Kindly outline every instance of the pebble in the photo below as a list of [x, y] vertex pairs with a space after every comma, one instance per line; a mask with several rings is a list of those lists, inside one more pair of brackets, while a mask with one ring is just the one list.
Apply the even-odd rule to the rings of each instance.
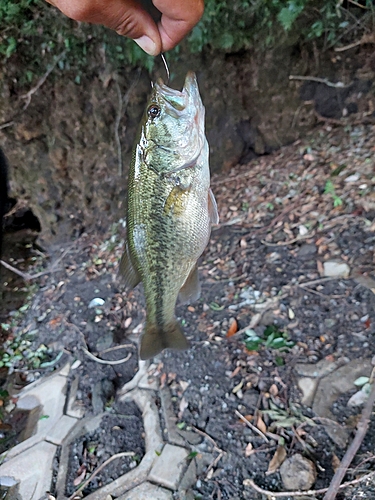
[[333, 261], [327, 261], [323, 263], [324, 272], [324, 276], [326, 277], [339, 278], [348, 278], [348, 277], [350, 273], [350, 267], [345, 262]]
[[313, 462], [299, 454], [296, 454], [284, 461], [280, 468], [280, 473], [285, 489], [290, 490], [306, 490], [310, 489], [316, 480], [317, 474], [315, 466]]

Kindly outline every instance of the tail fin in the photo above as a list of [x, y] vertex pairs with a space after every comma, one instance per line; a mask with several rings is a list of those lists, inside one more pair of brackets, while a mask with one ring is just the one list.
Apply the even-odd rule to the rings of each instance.
[[163, 327], [159, 327], [155, 325], [147, 325], [144, 333], [141, 339], [140, 348], [140, 358], [144, 360], [152, 357], [156, 355], [166, 348], [171, 348], [181, 350], [187, 349], [189, 347], [189, 343], [185, 336], [181, 327], [178, 322], [175, 320]]

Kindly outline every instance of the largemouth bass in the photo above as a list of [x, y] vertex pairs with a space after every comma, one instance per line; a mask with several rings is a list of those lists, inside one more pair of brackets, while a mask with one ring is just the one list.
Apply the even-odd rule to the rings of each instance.
[[127, 220], [127, 232], [126, 247], [119, 267], [128, 287], [134, 288], [139, 282], [143, 283], [146, 302], [146, 322], [140, 345], [140, 359], [148, 359], [166, 348], [183, 349], [188, 348], [189, 344], [175, 316], [175, 307], [178, 296], [184, 304], [196, 300], [200, 294], [197, 263], [209, 240], [212, 224], [218, 223], [218, 214], [216, 202], [210, 187], [210, 176], [208, 158], [209, 153], [204, 127], [204, 107], [202, 103], [195, 74], [188, 72], [182, 92], [170, 88], [160, 80], [155, 83], [141, 123], [133, 154], [128, 181]]

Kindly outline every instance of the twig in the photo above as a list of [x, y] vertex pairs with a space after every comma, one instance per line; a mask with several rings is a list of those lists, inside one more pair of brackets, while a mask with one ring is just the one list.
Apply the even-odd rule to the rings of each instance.
[[297, 237], [287, 241], [274, 243], [272, 242], [268, 242], [264, 240], [261, 240], [261, 243], [267, 246], [277, 247], [282, 246], [287, 246], [297, 242], [311, 238], [315, 237], [315, 233], [311, 233], [313, 234], [309, 234], [302, 236]]
[[251, 429], [264, 439], [268, 444], [269, 442], [269, 441], [265, 434], [252, 424], [237, 410], [235, 410], [235, 414]]
[[21, 109], [14, 114], [11, 119], [4, 122], [0, 124], [0, 130], [4, 129], [11, 126], [15, 125], [16, 121], [15, 120], [27, 109], [30, 104], [32, 96], [36, 93], [45, 82], [56, 66], [59, 61], [64, 57], [66, 51], [63, 51], [55, 60], [45, 73], [39, 80], [36, 85], [32, 88], [25, 94], [20, 97], [25, 100], [25, 102]]
[[112, 352], [112, 351], [121, 349], [130, 348], [134, 347], [133, 344], [122, 344], [124, 345], [120, 345], [108, 348], [100, 352], [101, 355], [108, 352]]
[[[249, 479], [245, 479], [243, 482], [244, 486], [249, 486], [259, 493], [269, 496], [277, 498], [281, 498], [291, 496], [312, 496], [320, 494], [327, 492], [328, 488], [324, 488], [317, 490], [309, 490], [305, 491], [299, 490], [294, 491], [276, 492], [264, 489], [258, 486], [253, 480]], [[338, 487], [341, 489], [345, 488], [349, 486], [354, 485], [371, 478], [375, 475], [375, 471], [370, 473], [359, 478], [342, 484]]]
[[334, 83], [329, 81], [329, 80], [317, 77], [309, 76], [291, 75], [290, 74], [289, 79], [290, 80], [312, 81], [319, 83], [322, 83], [330, 87], [337, 88], [344, 88], [350, 86], [348, 85], [345, 86], [342, 82]]
[[115, 361], [108, 360], [104, 360], [97, 357], [90, 352], [84, 347], [82, 347], [83, 352], [91, 359], [97, 362], [97, 363], [111, 365], [117, 365], [125, 362], [129, 360], [133, 353], [129, 353], [126, 357], [119, 360], [113, 360]]
[[349, 3], [351, 3], [356, 6], [365, 10], [369, 10], [367, 9], [369, 8], [364, 5], [362, 5], [354, 0], [348, 0]]
[[47, 274], [60, 271], [62, 269], [51, 269], [37, 273], [33, 275], [30, 274], [26, 272], [24, 272], [16, 268], [2, 260], [0, 260], [0, 264], [7, 269], [11, 271], [21, 277], [26, 281], [32, 281], [30, 280], [36, 279], [46, 274]]
[[375, 383], [373, 383], [366, 405], [364, 409], [354, 438], [341, 461], [340, 467], [337, 470], [332, 479], [331, 483], [323, 500], [335, 500], [340, 484], [346, 473], [366, 434], [368, 429], [373, 407], [375, 402]]
[[372, 32], [371, 34], [367, 34], [363, 35], [361, 39], [348, 45], [340, 47], [336, 47], [334, 48], [335, 52], [342, 52], [363, 44], [375, 43], [375, 36]]
[[20, 97], [24, 99], [25, 99], [25, 103], [23, 107], [21, 112], [25, 111], [28, 107], [31, 101], [32, 95], [34, 95], [45, 82], [56, 66], [59, 61], [63, 58], [66, 52], [64, 50], [55, 60], [52, 65], [48, 68], [44, 75], [40, 78], [36, 85], [32, 88], [25, 94]]
[[82, 492], [95, 476], [105, 467], [115, 459], [127, 456], [134, 456], [136, 452], [123, 452], [114, 455], [101, 464], [91, 475], [88, 479], [84, 481], [81, 485], [68, 499], [69, 500], [74, 500], [79, 493]]
[[224, 453], [224, 451], [220, 448], [219, 447], [216, 442], [213, 438], [203, 431], [192, 425], [191, 428], [196, 432], [202, 436], [206, 438], [210, 441], [214, 448], [218, 453]]

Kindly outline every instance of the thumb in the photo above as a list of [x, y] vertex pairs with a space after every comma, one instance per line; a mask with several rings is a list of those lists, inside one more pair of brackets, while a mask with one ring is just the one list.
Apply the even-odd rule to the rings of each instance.
[[62, 12], [69, 17], [77, 21], [101, 24], [115, 31], [119, 34], [133, 39], [146, 52], [151, 55], [156, 55], [160, 53], [161, 49], [161, 38], [157, 26], [148, 12], [144, 10], [140, 4], [135, 0], [107, 0], [104, 2], [101, 0], [46, 0], [50, 3], [55, 6]]

